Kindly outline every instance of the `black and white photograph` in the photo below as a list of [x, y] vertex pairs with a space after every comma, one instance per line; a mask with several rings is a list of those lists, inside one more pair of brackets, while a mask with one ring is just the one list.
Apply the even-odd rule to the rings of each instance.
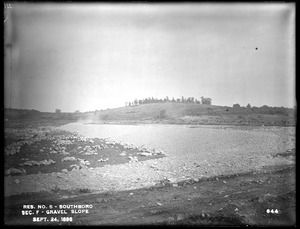
[[295, 23], [296, 3], [290, 2], [132, 2], [12, 2], [3, 2], [4, 52], [3, 102], [4, 120], [4, 226], [59, 226], [129, 226], [296, 226], [296, 78]]

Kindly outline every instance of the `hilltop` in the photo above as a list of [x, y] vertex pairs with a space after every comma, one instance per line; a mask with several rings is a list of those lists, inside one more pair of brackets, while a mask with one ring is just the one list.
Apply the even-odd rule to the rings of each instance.
[[296, 123], [296, 110], [291, 108], [277, 107], [270, 107], [266, 106], [260, 107], [233, 107], [212, 105], [200, 104], [195, 104], [173, 103], [156, 103], [136, 105], [98, 111], [88, 112], [82, 113], [78, 112], [74, 113], [61, 113], [41, 112], [34, 110], [19, 110], [15, 109], [10, 111], [6, 109], [5, 116], [6, 119], [23, 120], [31, 119], [47, 121], [48, 122], [54, 121], [59, 123], [58, 125], [70, 122], [75, 122], [79, 121], [97, 123], [124, 123], [122, 124], [155, 123], [184, 124], [217, 125], [262, 125], [285, 126], [294, 126]]

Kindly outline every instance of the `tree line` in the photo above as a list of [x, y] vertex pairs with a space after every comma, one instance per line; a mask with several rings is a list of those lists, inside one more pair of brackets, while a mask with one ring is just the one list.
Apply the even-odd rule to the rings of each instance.
[[152, 97], [150, 97], [142, 99], [133, 99], [135, 100], [131, 102], [125, 102], [125, 106], [133, 106], [145, 104], [156, 103], [176, 103], [195, 104], [203, 104], [210, 105], [212, 104], [212, 100], [211, 98], [207, 98], [202, 96], [200, 100], [197, 99], [193, 97], [190, 97], [186, 98], [183, 96], [180, 98], [175, 99], [174, 96], [171, 100], [167, 95], [164, 99], [160, 99]]

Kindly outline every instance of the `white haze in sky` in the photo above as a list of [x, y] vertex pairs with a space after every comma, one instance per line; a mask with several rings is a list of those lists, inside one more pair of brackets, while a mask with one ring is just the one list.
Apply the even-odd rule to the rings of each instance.
[[[11, 44], [12, 48], [5, 46], [5, 107], [19, 108], [53, 112], [57, 108], [65, 112], [97, 110], [124, 106], [126, 101], [148, 97], [168, 98], [191, 97], [199, 98], [203, 96], [212, 98], [212, 104], [232, 106], [235, 102], [245, 107], [249, 102], [253, 107], [262, 105], [292, 107], [296, 104], [295, 99], [295, 5], [290, 3], [228, 4], [139, 4], [135, 3], [127, 4], [63, 4], [11, 3], [12, 8], [4, 9], [8, 19], [4, 22], [5, 34], [5, 44]], [[10, 70], [12, 60], [12, 73]]]

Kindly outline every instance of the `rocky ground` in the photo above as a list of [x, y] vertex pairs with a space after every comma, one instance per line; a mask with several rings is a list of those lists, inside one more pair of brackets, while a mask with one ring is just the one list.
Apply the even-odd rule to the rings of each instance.
[[[95, 225], [102, 224], [184, 224], [209, 225], [213, 224], [224, 225], [260, 225], [295, 224], [295, 173], [294, 168], [295, 160], [295, 149], [285, 146], [285, 150], [264, 156], [265, 161], [257, 166], [252, 165], [250, 170], [234, 170], [235, 164], [229, 164], [223, 167], [210, 161], [195, 161], [186, 165], [182, 164], [175, 170], [170, 169], [171, 162], [166, 159], [167, 153], [158, 149], [147, 147], [143, 147], [110, 139], [98, 138], [90, 138], [74, 133], [48, 126], [33, 126], [27, 125], [20, 127], [11, 125], [5, 127], [5, 192], [6, 224], [37, 224], [32, 221], [32, 216], [20, 216], [23, 204], [68, 204], [72, 203], [93, 204], [93, 209], [87, 214], [67, 214], [73, 217], [71, 224]], [[217, 167], [224, 168], [221, 173], [215, 173]], [[256, 155], [252, 155], [258, 162], [262, 159]], [[62, 224], [67, 222], [40, 222]]]

